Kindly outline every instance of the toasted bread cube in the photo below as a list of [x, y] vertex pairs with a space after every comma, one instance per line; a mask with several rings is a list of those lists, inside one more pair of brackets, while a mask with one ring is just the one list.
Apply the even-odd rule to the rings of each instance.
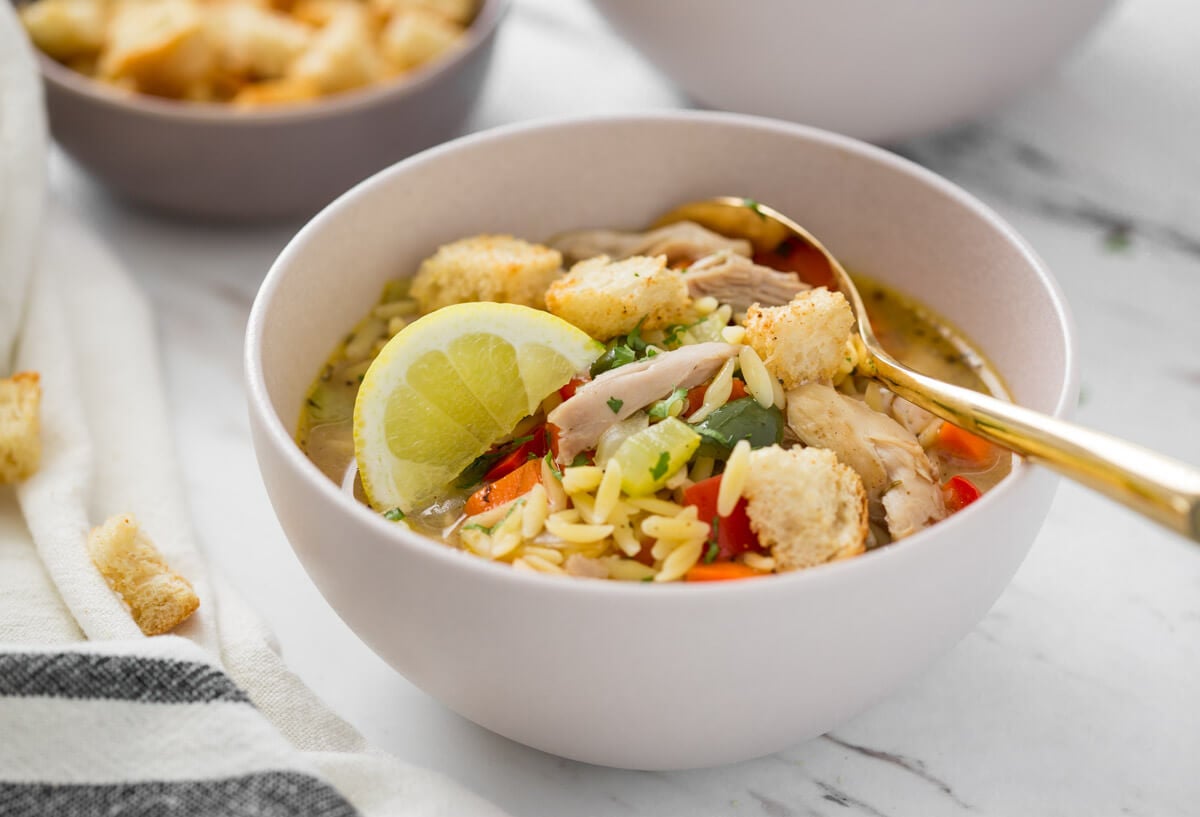
[[100, 526], [92, 530], [88, 539], [88, 548], [91, 559], [112, 589], [123, 599], [140, 629], [148, 636], [169, 632], [189, 617], [199, 607], [199, 599], [188, 580], [170, 568], [153, 542], [141, 531], [131, 514], [112, 516]]
[[312, 28], [271, 9], [243, 3], [230, 3], [212, 7], [209, 19], [210, 34], [218, 45], [222, 69], [230, 73], [257, 79], [278, 79], [286, 73], [291, 63], [308, 47], [315, 33]]
[[323, 94], [336, 93], [369, 84], [386, 76], [386, 66], [377, 49], [372, 21], [365, 7], [356, 5], [334, 5], [332, 16], [313, 39], [308, 49], [292, 62], [288, 75], [292, 79], [314, 83]]
[[506, 235], [480, 235], [455, 241], [439, 248], [435, 254], [422, 263], [412, 283], [410, 294], [418, 303], [422, 314], [451, 304], [474, 301], [493, 301], [519, 304], [543, 309], [546, 288], [561, 275], [561, 255], [555, 250]]
[[628, 333], [641, 324], [643, 329], [655, 329], [682, 322], [689, 313], [690, 300], [683, 274], [666, 266], [666, 256], [636, 256], [615, 263], [603, 256], [582, 261], [573, 266], [567, 276], [555, 282], [546, 293], [546, 304], [550, 312], [570, 322], [601, 341]]
[[117, 4], [109, 25], [108, 41], [98, 65], [100, 77], [120, 83], [129, 81], [141, 92], [176, 98], [206, 96], [203, 87], [210, 83], [216, 64], [217, 53], [208, 34], [201, 8], [188, 0], [145, 0], [138, 2], [132, 1]]
[[0, 485], [21, 481], [35, 473], [39, 466], [41, 453], [40, 430], [40, 404], [41, 392], [38, 373], [34, 372], [20, 372], [9, 378], [0, 379]]
[[476, 0], [371, 0], [371, 4], [377, 11], [386, 15], [396, 15], [408, 10], [416, 9], [435, 14], [462, 27], [467, 26], [475, 16], [478, 4]]
[[103, 47], [106, 33], [107, 15], [105, 3], [95, 0], [38, 0], [20, 7], [20, 17], [36, 46], [52, 58], [65, 62], [82, 58], [94, 57]]
[[313, 100], [320, 96], [320, 90], [313, 82], [296, 79], [283, 79], [248, 83], [240, 88], [231, 99], [232, 104], [240, 106], [249, 107], [290, 104]]
[[398, 70], [409, 70], [428, 62], [454, 49], [461, 41], [462, 29], [457, 25], [436, 14], [419, 9], [414, 9], [401, 12], [392, 18], [382, 32], [380, 45], [383, 55]]
[[743, 493], [747, 500], [746, 508], [751, 527], [761, 543], [769, 547], [779, 571], [800, 569], [864, 553], [868, 527], [867, 497], [861, 478], [853, 469], [838, 462], [837, 456], [827, 449], [771, 446], [752, 451], [748, 477]]
[[776, 307], [750, 306], [744, 322], [746, 330], [745, 343], [755, 349], [772, 375], [781, 380], [785, 389], [790, 389], [807, 382], [831, 380], [845, 363], [847, 345], [854, 322], [853, 315], [845, 298], [841, 293], [819, 287], [799, 294], [788, 304]]

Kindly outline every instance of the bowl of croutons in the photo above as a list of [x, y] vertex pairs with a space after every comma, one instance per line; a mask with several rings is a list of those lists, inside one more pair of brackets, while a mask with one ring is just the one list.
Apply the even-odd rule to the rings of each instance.
[[262, 220], [309, 215], [354, 184], [386, 165], [456, 134], [477, 101], [498, 29], [510, 0], [18, 0], [19, 14], [40, 55], [52, 134], [69, 155], [119, 196], [160, 210], [224, 220]]
[[[923, 371], [1057, 415], [1070, 411], [1077, 388], [1070, 322], [1059, 290], [1043, 263], [999, 216], [952, 184], [890, 153], [830, 132], [740, 115], [691, 112], [552, 121], [469, 136], [403, 161], [354, 188], [312, 220], [287, 246], [266, 277], [249, 317], [245, 364], [253, 441], [267, 492], [290, 543], [327, 600], [366, 643], [407, 678], [461, 715], [504, 736], [552, 753], [602, 765], [646, 769], [714, 766], [775, 752], [835, 728], [903, 685], [971, 630], [1003, 591], [1033, 542], [1051, 501], [1055, 478], [887, 391], [858, 356], [847, 301], [795, 237], [758, 232], [768, 205], [806, 225], [859, 279], [872, 325], [892, 352]], [[736, 207], [737, 220], [699, 223], [679, 206], [719, 194]]]

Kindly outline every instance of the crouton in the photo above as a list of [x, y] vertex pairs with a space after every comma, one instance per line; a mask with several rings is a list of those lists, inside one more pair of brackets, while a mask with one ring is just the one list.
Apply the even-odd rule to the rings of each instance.
[[21, 20], [38, 48], [56, 60], [66, 62], [82, 58], [94, 57], [104, 45], [107, 20], [105, 6], [93, 0], [39, 0], [19, 7]]
[[753, 451], [745, 488], [746, 508], [751, 527], [762, 543], [770, 548], [778, 570], [782, 571], [806, 568], [833, 560], [856, 556], [864, 551], [868, 528], [867, 496], [860, 477], [853, 469], [838, 462], [836, 455], [826, 449], [770, 446]]
[[108, 28], [108, 42], [98, 66], [99, 75], [108, 80], [129, 82], [142, 92], [169, 97], [204, 96], [203, 86], [209, 84], [216, 65], [216, 52], [208, 36], [201, 8], [186, 0], [161, 0], [157, 2], [128, 2], [117, 5]]
[[246, 75], [258, 80], [278, 79], [286, 73], [291, 63], [306, 49], [314, 35], [312, 29], [286, 15], [269, 9], [241, 3], [212, 6], [209, 16], [210, 32], [218, 46], [222, 69], [230, 74]]
[[388, 15], [396, 15], [410, 9], [418, 9], [438, 15], [443, 18], [464, 27], [470, 23], [476, 12], [477, 0], [371, 0], [371, 4], [378, 12]]
[[88, 548], [91, 559], [112, 589], [122, 598], [140, 629], [148, 636], [169, 632], [189, 617], [199, 607], [199, 599], [188, 581], [169, 567], [152, 541], [140, 530], [133, 516], [126, 514], [112, 517], [90, 532]]
[[781, 380], [785, 389], [790, 389], [807, 382], [831, 380], [845, 363], [847, 345], [854, 322], [853, 314], [843, 294], [821, 287], [800, 293], [788, 304], [776, 307], [750, 306], [744, 322], [746, 330], [745, 343], [754, 348], [772, 375]]
[[387, 75], [386, 66], [376, 46], [372, 22], [366, 9], [356, 5], [339, 5], [324, 27], [314, 37], [309, 48], [292, 62], [287, 76], [292, 79], [314, 83], [325, 94], [335, 93], [366, 85], [379, 80]]
[[688, 315], [691, 302], [683, 274], [666, 266], [666, 256], [636, 256], [615, 263], [603, 256], [582, 261], [572, 267], [567, 276], [553, 283], [544, 295], [549, 311], [582, 329], [601, 341], [628, 333], [640, 324], [646, 330], [663, 328], [671, 324], [683, 322]]
[[249, 107], [268, 105], [290, 104], [312, 100], [320, 96], [320, 89], [311, 81], [296, 79], [283, 79], [251, 83], [244, 86], [237, 91], [230, 101], [235, 105]]
[[0, 379], [0, 484], [17, 482], [25, 479], [35, 473], [40, 463], [41, 452], [39, 415], [41, 392], [38, 373], [34, 372], [20, 372], [9, 378]]
[[459, 26], [436, 14], [419, 9], [412, 9], [395, 15], [383, 30], [380, 41], [381, 52], [394, 68], [401, 71], [412, 69], [454, 49], [461, 42], [462, 30]]
[[410, 292], [424, 314], [451, 304], [475, 301], [490, 301], [512, 303], [543, 309], [546, 289], [561, 273], [561, 255], [556, 251], [506, 235], [480, 235], [455, 241], [439, 248], [435, 254], [422, 263], [413, 281]]

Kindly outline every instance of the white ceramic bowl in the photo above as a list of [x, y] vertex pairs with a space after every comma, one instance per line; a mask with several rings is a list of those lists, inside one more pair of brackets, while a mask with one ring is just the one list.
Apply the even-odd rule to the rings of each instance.
[[793, 120], [877, 142], [895, 140], [939, 129], [982, 113], [1039, 77], [1088, 32], [1114, 0], [886, 0], [757, 0], [739, 3], [723, 0], [591, 0], [619, 32], [698, 102], [716, 108]]
[[770, 753], [829, 730], [892, 692], [968, 632], [993, 604], [1024, 557], [1048, 509], [1054, 480], [1048, 473], [1023, 466], [967, 510], [904, 542], [848, 561], [750, 582], [669, 586], [563, 579], [517, 573], [405, 531], [345, 496], [303, 456], [292, 437], [308, 385], [338, 340], [375, 301], [386, 278], [407, 274], [441, 243], [479, 232], [509, 232], [535, 240], [572, 227], [638, 227], [679, 202], [719, 194], [748, 196], [781, 209], [811, 228], [846, 263], [918, 297], [971, 332], [1027, 406], [1061, 415], [1075, 402], [1076, 380], [1069, 318], [1057, 287], [1035, 254], [994, 213], [948, 182], [887, 152], [818, 130], [735, 115], [691, 113], [550, 122], [493, 131], [430, 150], [381, 172], [344, 195], [304, 228], [277, 259], [255, 302], [248, 329], [246, 366], [253, 436], [264, 481], [288, 538], [323, 594], [348, 624], [386, 661], [444, 704], [484, 727], [545, 751], [598, 764], [647, 769], [709, 766]]

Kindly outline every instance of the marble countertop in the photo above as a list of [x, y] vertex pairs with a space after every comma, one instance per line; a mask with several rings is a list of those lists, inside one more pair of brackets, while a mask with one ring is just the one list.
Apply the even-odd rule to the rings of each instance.
[[[212, 561], [269, 620], [294, 671], [378, 746], [414, 762], [444, 771], [517, 815], [959, 815], [1179, 815], [1200, 813], [1200, 556], [1195, 547], [1073, 485], [1063, 485], [1030, 557], [990, 614], [953, 651], [895, 696], [826, 736], [776, 755], [724, 768], [674, 773], [628, 772], [580, 765], [519, 746], [465, 722], [416, 689], [374, 656], [335, 616], [296, 561], [270, 509], [251, 451], [242, 388], [241, 337], [253, 295], [271, 261], [299, 225], [229, 229], [164, 220], [113, 202], [58, 154], [53, 159], [54, 187], [107, 239], [154, 300], [179, 446], [199, 535]], [[1127, 1], [1057, 73], [1002, 110], [965, 127], [893, 147], [959, 183], [993, 206], [1032, 243], [1061, 281], [1077, 321], [1083, 385], [1080, 421], [1200, 464], [1200, 51], [1200, 9], [1190, 0]], [[684, 97], [617, 39], [582, 0], [518, 0], [499, 42], [495, 66], [472, 129], [544, 115], [686, 106]]]

